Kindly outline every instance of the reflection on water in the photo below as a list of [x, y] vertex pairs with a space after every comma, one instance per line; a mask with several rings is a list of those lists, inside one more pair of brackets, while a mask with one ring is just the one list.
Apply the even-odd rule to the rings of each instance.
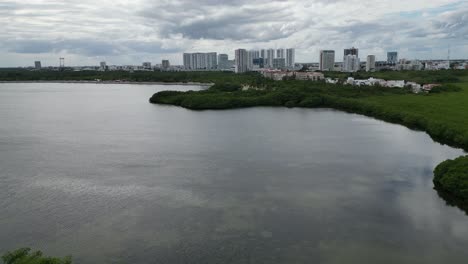
[[328, 110], [262, 108], [222, 111], [191, 111], [176, 107], [148, 104], [148, 98], [159, 89], [189, 89], [185, 86], [62, 84], [0, 84], [0, 222], [0, 252], [27, 245], [55, 255], [73, 254], [77, 263], [391, 263], [463, 263], [468, 257], [468, 216], [457, 208], [446, 204], [432, 188], [432, 170], [441, 161], [461, 155], [462, 151], [435, 143], [425, 134], [365, 117]]

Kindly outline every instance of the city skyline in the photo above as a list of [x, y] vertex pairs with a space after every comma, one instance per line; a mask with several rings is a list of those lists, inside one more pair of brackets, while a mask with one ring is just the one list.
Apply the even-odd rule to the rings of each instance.
[[58, 64], [58, 58], [65, 57], [67, 65], [94, 65], [102, 61], [118, 65], [139, 64], [144, 61], [159, 62], [166, 58], [173, 64], [181, 65], [182, 61], [179, 54], [185, 52], [216, 52], [234, 57], [234, 50], [241, 48], [248, 50], [256, 49], [292, 47], [296, 49], [296, 62], [319, 62], [319, 50], [332, 50], [339, 51], [352, 46], [359, 47], [359, 53], [375, 55], [378, 60], [385, 60], [388, 51], [397, 51], [400, 58], [417, 59], [446, 59], [449, 44], [452, 58], [465, 59], [468, 53], [468, 19], [465, 15], [468, 11], [468, 3], [464, 1], [442, 0], [426, 1], [418, 0], [409, 2], [397, 0], [385, 3], [353, 0], [329, 1], [243, 1], [218, 1], [204, 0], [196, 3], [186, 0], [173, 2], [135, 1], [69, 1], [65, 3], [56, 1], [3, 1], [0, 5], [0, 54], [0, 67], [30, 66], [34, 61], [41, 61], [44, 66]]

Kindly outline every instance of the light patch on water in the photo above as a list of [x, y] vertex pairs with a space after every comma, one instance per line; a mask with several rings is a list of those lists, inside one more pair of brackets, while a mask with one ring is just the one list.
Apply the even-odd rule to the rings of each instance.
[[205, 200], [197, 196], [191, 191], [170, 186], [148, 186], [132, 184], [120, 185], [106, 185], [86, 179], [77, 179], [64, 176], [65, 177], [41, 178], [34, 180], [27, 184], [29, 188], [38, 188], [45, 189], [49, 192], [52, 191], [61, 192], [71, 196], [102, 196], [119, 199], [135, 198], [147, 200], [164, 200], [165, 204], [173, 207], [184, 206], [202, 206], [207, 203]]

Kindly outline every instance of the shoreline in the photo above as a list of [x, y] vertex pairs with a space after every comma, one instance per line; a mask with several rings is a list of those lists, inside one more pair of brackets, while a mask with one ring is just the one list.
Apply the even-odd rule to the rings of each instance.
[[94, 84], [124, 84], [147, 85], [171, 85], [200, 86], [205, 86], [209, 87], [215, 84], [214, 83], [210, 83], [188, 82], [146, 82], [124, 81], [96, 81], [74, 80], [33, 80], [31, 81], [0, 81], [0, 85], [2, 83], [61, 83]]

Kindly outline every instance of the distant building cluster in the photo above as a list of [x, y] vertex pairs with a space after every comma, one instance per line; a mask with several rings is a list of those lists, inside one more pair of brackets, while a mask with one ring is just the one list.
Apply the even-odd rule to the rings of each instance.
[[234, 71], [237, 73], [242, 73], [250, 71], [259, 71], [265, 69], [293, 70], [295, 66], [295, 49], [289, 48], [291, 49], [267, 49], [255, 50], [237, 49], [234, 53], [234, 60], [229, 60], [229, 56], [226, 54], [217, 54], [216, 52], [200, 53], [183, 53], [183, 64], [182, 69], [188, 71], [211, 71], [215, 70], [226, 71]]
[[[87, 70], [112, 71], [233, 71], [237, 73], [243, 73], [251, 71], [263, 72], [272, 72], [267, 70], [278, 70], [281, 72], [290, 71], [294, 72], [301, 69], [307, 71], [335, 71], [351, 73], [361, 71], [374, 72], [379, 71], [434, 70], [457, 69], [461, 70], [468, 69], [468, 62], [465, 60], [418, 60], [414, 59], [410, 60], [404, 58], [400, 59], [397, 51], [391, 51], [387, 52], [386, 60], [377, 60], [376, 56], [371, 54], [367, 55], [363, 61], [361, 61], [358, 47], [344, 49], [342, 61], [336, 61], [337, 57], [335, 50], [320, 50], [319, 59], [319, 63], [308, 63], [296, 64], [296, 54], [294, 48], [282, 49], [264, 49], [256, 50], [238, 49], [234, 51], [234, 58], [230, 60], [228, 54], [219, 54], [216, 52], [209, 52], [183, 53], [183, 65], [172, 65], [167, 59], [163, 59], [160, 64], [152, 64], [150, 61], [144, 62], [140, 65], [109, 65], [104, 61], [100, 62], [99, 66], [69, 67], [76, 71]], [[37, 70], [44, 69], [61, 70], [65, 69], [65, 58], [60, 58], [60, 67], [44, 67], [40, 61], [35, 61], [33, 69]], [[280, 73], [274, 73], [280, 76]]]
[[216, 70], [218, 62], [217, 61], [217, 53], [215, 52], [210, 52], [208, 53], [184, 53], [183, 56], [183, 61], [184, 69], [189, 70]]

